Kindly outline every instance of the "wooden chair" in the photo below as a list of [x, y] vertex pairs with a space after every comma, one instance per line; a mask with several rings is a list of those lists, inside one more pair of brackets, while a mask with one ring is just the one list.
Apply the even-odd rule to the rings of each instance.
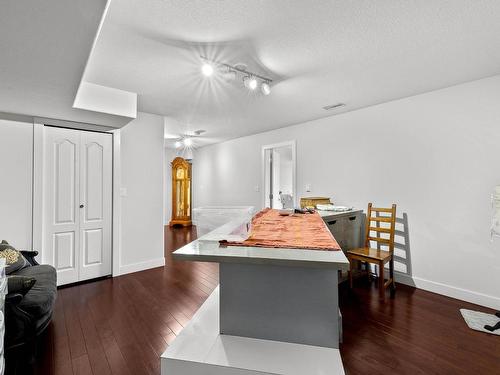
[[[395, 294], [394, 267], [394, 261], [393, 257], [396, 215], [396, 204], [392, 204], [392, 208], [378, 208], [372, 207], [372, 203], [369, 202], [366, 220], [365, 239], [365, 247], [350, 250], [346, 252], [350, 263], [349, 277], [350, 287], [353, 288], [353, 272], [356, 261], [365, 262], [378, 265], [379, 273], [379, 294], [381, 300], [385, 300], [385, 290], [389, 285], [392, 299]], [[384, 278], [384, 265], [389, 262], [389, 277], [386, 282]], [[372, 241], [377, 243], [377, 248], [371, 248], [370, 244]], [[384, 245], [388, 247], [387, 251], [380, 249], [380, 245]], [[371, 215], [375, 212], [375, 216]]]

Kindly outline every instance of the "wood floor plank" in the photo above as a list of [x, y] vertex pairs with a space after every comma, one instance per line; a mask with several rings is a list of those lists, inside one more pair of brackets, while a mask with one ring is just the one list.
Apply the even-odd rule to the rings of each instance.
[[111, 370], [108, 363], [104, 350], [95, 325], [92, 319], [92, 315], [86, 303], [78, 312], [89, 359], [94, 374], [105, 375], [111, 374]]
[[[66, 328], [66, 324], [64, 312], [64, 304], [60, 294], [59, 294], [53, 314], [51, 325], [54, 331], [53, 338], [53, 346], [54, 374], [59, 375], [73, 374], [73, 368], [70, 351], [68, 333]], [[43, 345], [51, 345], [46, 343], [47, 338], [45, 338]]]
[[76, 375], [93, 375], [92, 369], [90, 363], [88, 355], [84, 355], [73, 359], [72, 358], [73, 372]]
[[79, 290], [72, 290], [68, 289], [61, 289], [59, 295], [64, 301], [64, 314], [71, 356], [72, 359], [81, 357], [87, 354], [84, 338], [80, 323], [78, 312], [78, 303], [77, 299], [79, 294]]

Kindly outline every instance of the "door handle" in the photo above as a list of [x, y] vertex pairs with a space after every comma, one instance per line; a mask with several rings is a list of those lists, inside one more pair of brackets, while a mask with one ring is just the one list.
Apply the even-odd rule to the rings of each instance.
[[81, 208], [84, 208], [84, 205], [82, 204], [81, 203], [79, 207]]

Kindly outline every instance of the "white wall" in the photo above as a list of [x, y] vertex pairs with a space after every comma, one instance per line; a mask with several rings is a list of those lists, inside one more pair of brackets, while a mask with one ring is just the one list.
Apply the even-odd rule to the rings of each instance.
[[167, 226], [171, 218], [172, 202], [172, 198], [171, 194], [172, 190], [172, 181], [171, 164], [172, 160], [176, 157], [176, 150], [168, 148], [165, 148], [164, 151], [165, 169], [164, 167], [164, 224]]
[[[336, 203], [365, 208], [370, 200], [380, 205], [398, 204], [398, 216], [407, 213], [410, 239], [411, 277], [400, 276], [399, 281], [415, 283], [418, 287], [500, 309], [500, 238], [490, 242], [489, 232], [491, 213], [490, 194], [496, 184], [500, 184], [500, 76], [496, 76], [335, 116], [201, 148], [195, 155], [194, 182], [194, 207], [208, 205], [250, 205], [261, 206], [262, 196], [254, 187], [261, 185], [261, 146], [293, 139], [297, 140], [297, 182], [298, 196], [330, 195]], [[305, 184], [311, 184], [312, 192], [305, 193]]]
[[32, 169], [33, 147], [33, 123], [0, 119], [0, 241], [4, 239], [19, 249], [31, 249], [32, 241]]
[[120, 269], [121, 274], [163, 265], [164, 261], [164, 235], [163, 228], [164, 194], [163, 190], [164, 180], [164, 132], [163, 117], [139, 112], [137, 118], [121, 129], [121, 154], [121, 187], [126, 190], [126, 196], [121, 197], [121, 233], [120, 244], [121, 248]]

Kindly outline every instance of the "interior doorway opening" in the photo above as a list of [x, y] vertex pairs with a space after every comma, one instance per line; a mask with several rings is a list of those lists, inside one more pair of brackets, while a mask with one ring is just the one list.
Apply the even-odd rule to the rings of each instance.
[[263, 148], [263, 206], [276, 209], [291, 208], [295, 206], [296, 197], [295, 178], [296, 163], [295, 146], [295, 141], [291, 141], [278, 144], [265, 146]]

